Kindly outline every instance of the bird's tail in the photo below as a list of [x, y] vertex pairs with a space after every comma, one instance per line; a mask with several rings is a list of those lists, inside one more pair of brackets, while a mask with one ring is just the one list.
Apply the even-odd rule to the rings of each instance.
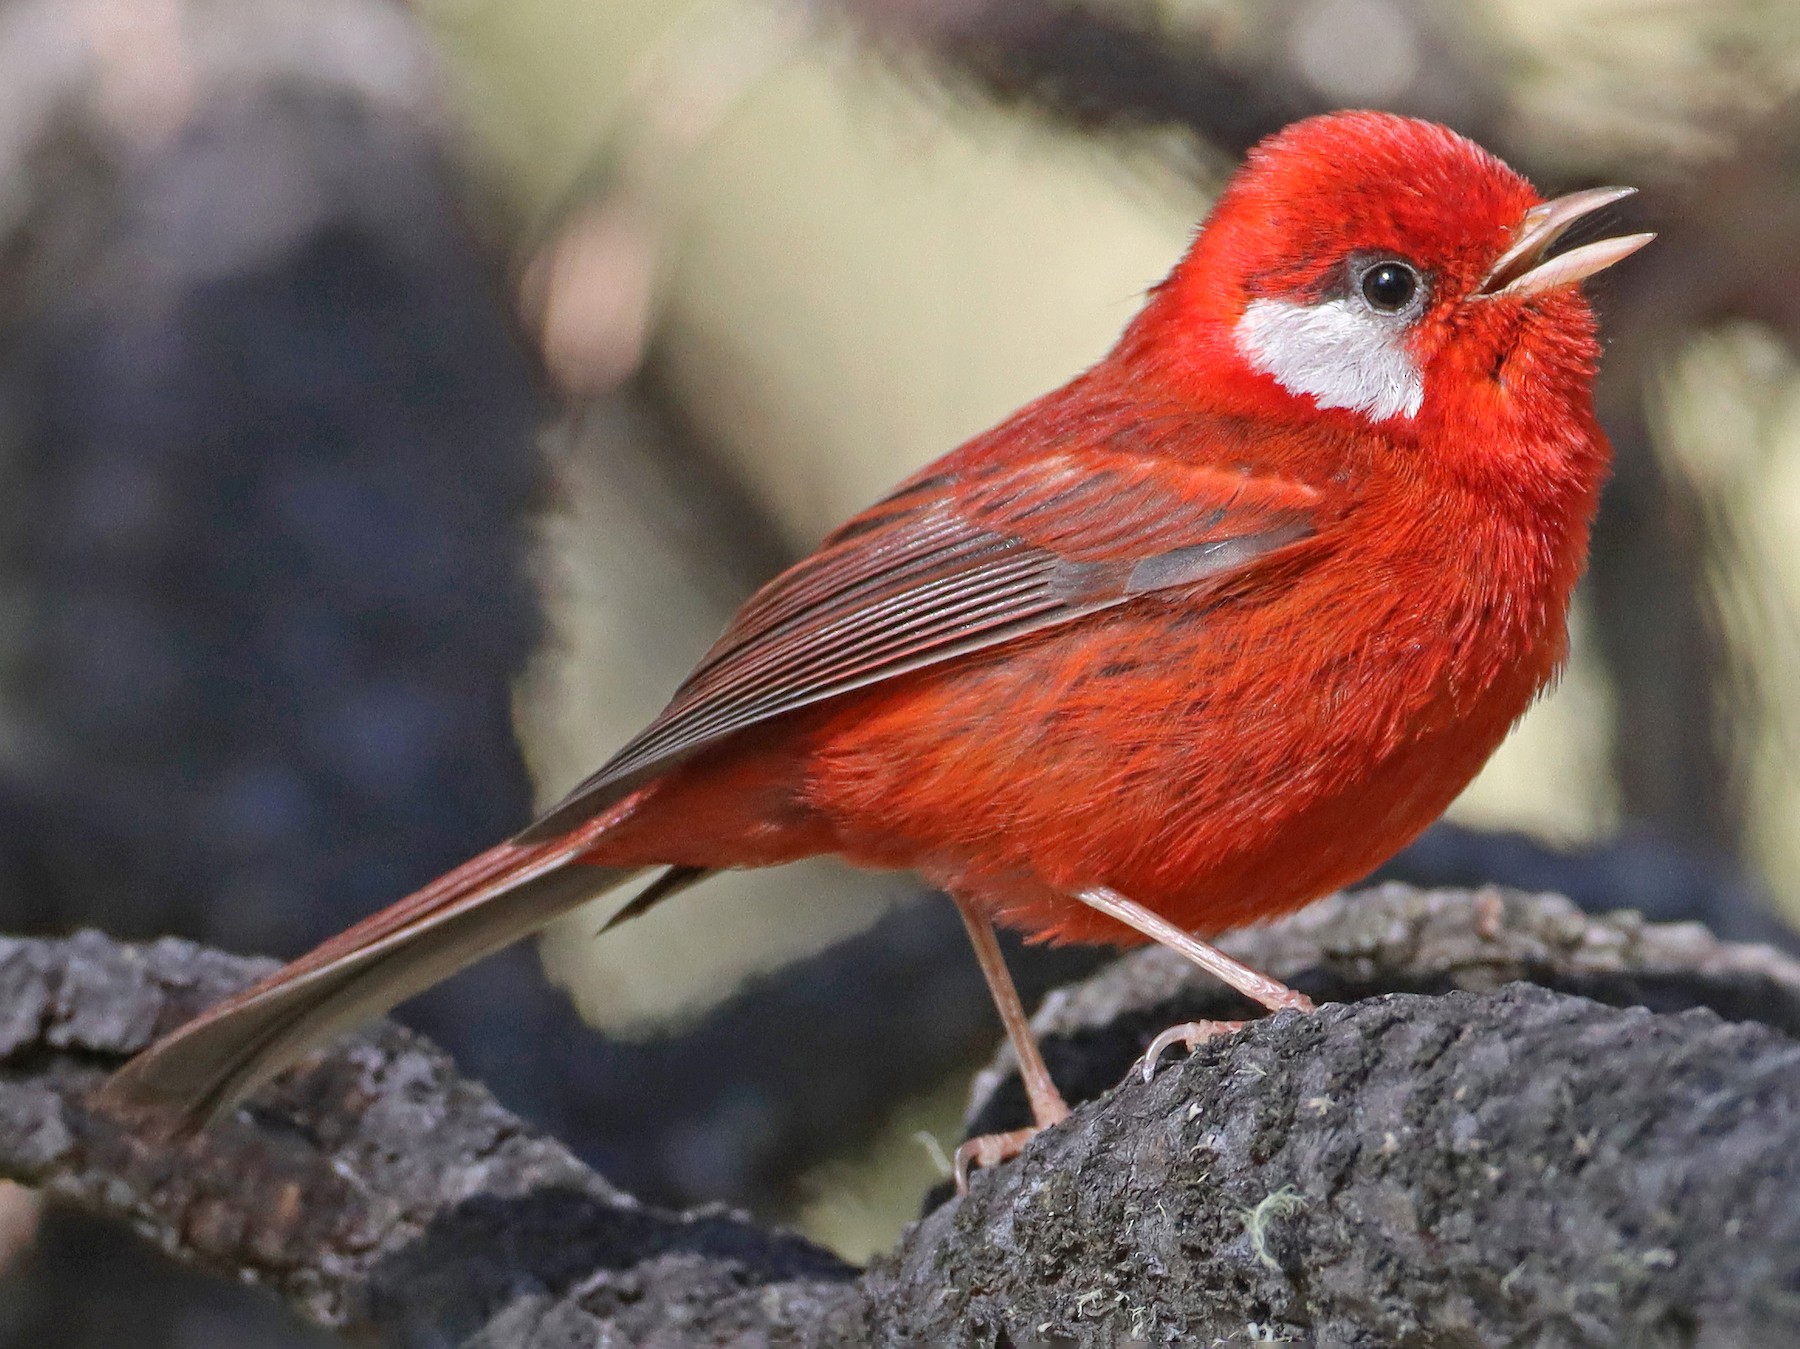
[[177, 1132], [191, 1131], [221, 1113], [311, 1048], [544, 926], [560, 913], [631, 878], [642, 868], [595, 865], [580, 860], [591, 844], [589, 828], [550, 841], [501, 843], [332, 939], [157, 1041], [116, 1072], [103, 1091], [106, 1103], [134, 1113], [149, 1112]]

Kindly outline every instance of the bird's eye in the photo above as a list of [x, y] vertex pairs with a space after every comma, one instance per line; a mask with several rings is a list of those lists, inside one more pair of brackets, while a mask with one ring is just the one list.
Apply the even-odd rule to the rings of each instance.
[[1415, 269], [1403, 262], [1389, 260], [1376, 263], [1361, 274], [1360, 287], [1363, 298], [1373, 309], [1385, 313], [1398, 313], [1411, 303], [1419, 288], [1419, 278]]

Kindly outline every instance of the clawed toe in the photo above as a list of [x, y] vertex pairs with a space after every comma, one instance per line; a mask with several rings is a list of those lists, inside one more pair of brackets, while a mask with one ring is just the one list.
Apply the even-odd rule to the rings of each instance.
[[1040, 1129], [1034, 1126], [1008, 1132], [982, 1135], [968, 1139], [954, 1153], [954, 1178], [958, 1195], [967, 1195], [969, 1176], [971, 1169], [992, 1167], [1019, 1155]]
[[1142, 1080], [1147, 1083], [1153, 1079], [1161, 1058], [1166, 1051], [1177, 1043], [1184, 1045], [1190, 1052], [1198, 1045], [1215, 1036], [1238, 1030], [1245, 1025], [1244, 1021], [1225, 1021], [1214, 1020], [1183, 1023], [1172, 1026], [1159, 1033], [1148, 1045], [1141, 1059]]

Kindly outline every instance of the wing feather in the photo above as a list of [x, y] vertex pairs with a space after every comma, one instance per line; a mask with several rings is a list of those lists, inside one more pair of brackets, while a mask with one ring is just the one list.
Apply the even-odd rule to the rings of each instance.
[[990, 465], [918, 479], [844, 526], [817, 552], [753, 596], [653, 723], [518, 839], [540, 840], [562, 832], [702, 747], [792, 711], [1161, 591], [1217, 582], [1315, 533], [1317, 493], [1287, 480], [1180, 464], [1138, 453], [1088, 450], [1019, 464]]

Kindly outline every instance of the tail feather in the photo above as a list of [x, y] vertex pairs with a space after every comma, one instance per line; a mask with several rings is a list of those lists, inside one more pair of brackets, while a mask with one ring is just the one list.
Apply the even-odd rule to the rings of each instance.
[[383, 1012], [463, 968], [541, 928], [560, 913], [629, 879], [642, 868], [593, 865], [579, 860], [589, 843], [585, 830], [539, 844], [503, 843], [328, 941], [253, 986], [215, 1006], [150, 1046], [120, 1069], [105, 1086], [105, 1100], [115, 1108], [153, 1111], [183, 1133], [204, 1125], [319, 1043]]
[[712, 869], [698, 866], [672, 866], [629, 902], [614, 913], [599, 930], [597, 935], [603, 935], [624, 923], [639, 916], [715, 873]]

